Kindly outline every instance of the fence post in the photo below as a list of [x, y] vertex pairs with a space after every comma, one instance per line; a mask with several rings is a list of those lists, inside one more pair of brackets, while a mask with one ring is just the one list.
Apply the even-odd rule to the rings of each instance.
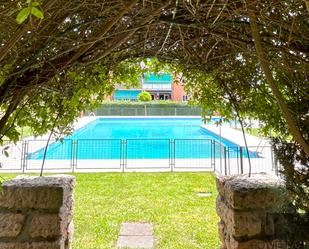
[[211, 166], [214, 167], [214, 173], [216, 170], [216, 153], [215, 146], [215, 142], [212, 138], [211, 142], [210, 147], [211, 145]]
[[121, 171], [124, 172], [125, 172], [125, 169], [127, 161], [127, 140], [125, 139], [121, 139], [120, 154], [122, 158], [121, 157], [120, 163]]
[[210, 143], [210, 149], [211, 163], [211, 167], [213, 167], [213, 140], [211, 140]]
[[275, 163], [274, 156], [273, 146], [270, 147], [271, 154], [271, 158], [272, 170], [276, 171], [275, 172], [276, 174], [277, 172], [276, 173], [277, 168]]
[[73, 159], [73, 170], [74, 168], [77, 169], [78, 157], [78, 148], [79, 144], [78, 140], [75, 140], [75, 144], [74, 148], [75, 146], [73, 157], [74, 161]]
[[243, 151], [241, 146], [239, 147], [240, 153], [240, 170], [241, 172], [239, 173], [243, 174]]
[[24, 145], [25, 141], [23, 140], [22, 140], [21, 153], [21, 166], [20, 164], [21, 168], [23, 174], [24, 172], [24, 165], [23, 167], [24, 164], [24, 160], [25, 158], [24, 153], [25, 155], [24, 150]]
[[172, 173], [174, 169], [173, 169], [175, 161], [175, 140], [171, 139], [170, 138], [169, 146], [170, 144], [169, 148], [169, 152], [170, 162], [171, 171]]
[[214, 140], [212, 140], [213, 144], [213, 149], [214, 155], [213, 153], [214, 157], [214, 159], [213, 157], [214, 161], [214, 169], [216, 172], [216, 141]]
[[228, 147], [226, 148], [227, 152], [227, 159], [228, 171], [228, 175], [230, 175], [231, 174], [230, 169], [231, 168], [230, 161], [230, 148]]
[[72, 140], [71, 144], [72, 148], [71, 159], [72, 173], [74, 173], [74, 170], [75, 160], [77, 160], [76, 156], [77, 154], [77, 150], [76, 146], [77, 142], [73, 140]]
[[225, 171], [225, 175], [227, 175], [227, 149], [228, 148], [224, 147], [224, 163]]
[[124, 141], [122, 138], [120, 141], [120, 169], [123, 173], [124, 171]]
[[21, 161], [22, 173], [25, 173], [27, 161], [27, 142], [28, 141], [24, 140], [22, 142], [22, 149], [21, 153], [22, 153], [21, 157]]

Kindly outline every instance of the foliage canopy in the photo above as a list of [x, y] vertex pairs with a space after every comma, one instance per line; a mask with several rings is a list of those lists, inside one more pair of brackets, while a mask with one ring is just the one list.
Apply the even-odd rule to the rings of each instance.
[[[63, 130], [77, 115], [77, 110], [83, 110], [93, 104], [88, 97], [93, 96], [98, 100], [112, 92], [113, 84], [127, 81], [138, 76], [143, 69], [135, 59], [155, 57], [164, 62], [172, 63], [175, 70], [183, 72], [187, 88], [201, 106], [215, 109], [228, 116], [236, 110], [239, 116], [249, 116], [262, 120], [266, 127], [271, 127], [280, 132], [281, 138], [275, 142], [281, 148], [288, 148], [286, 154], [288, 158], [294, 158], [293, 163], [285, 159], [286, 165], [295, 164], [295, 160], [304, 166], [304, 170], [292, 171], [289, 179], [294, 179], [296, 172], [303, 183], [300, 187], [304, 193], [308, 189], [309, 121], [308, 109], [309, 103], [309, 12], [306, 5], [307, 1], [295, 0], [278, 1], [206, 0], [153, 1], [125, 0], [114, 1], [108, 0], [76, 0], [72, 1], [56, 0], [43, 0], [38, 2], [44, 18], [31, 18], [30, 12], [20, 25], [15, 20], [22, 9], [29, 7], [29, 2], [14, 0], [0, 2], [0, 107], [2, 113], [0, 119], [0, 134], [17, 141], [19, 135], [15, 126], [32, 126], [37, 134], [42, 134], [51, 128], [57, 116], [58, 129]], [[158, 64], [154, 64], [153, 70], [156, 70]]]

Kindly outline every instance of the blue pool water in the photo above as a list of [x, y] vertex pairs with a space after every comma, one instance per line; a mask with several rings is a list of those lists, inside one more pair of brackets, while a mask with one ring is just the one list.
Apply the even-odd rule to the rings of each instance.
[[[218, 142], [220, 138], [207, 130], [200, 127], [203, 123], [200, 119], [176, 118], [178, 119], [162, 118], [144, 118], [135, 119], [129, 118], [101, 118], [76, 131], [70, 138], [73, 139], [87, 139], [91, 138], [98, 139], [199, 139], [216, 139]], [[228, 146], [232, 146], [236, 144], [224, 139], [223, 143]]]
[[[203, 124], [200, 118], [107, 118], [100, 118], [76, 131], [62, 142], [56, 142], [49, 145], [46, 159], [70, 159], [73, 155], [79, 159], [116, 159], [125, 157], [128, 159], [173, 158], [210, 158], [215, 154], [219, 153], [219, 147], [220, 138], [206, 129], [199, 127]], [[232, 153], [231, 157], [237, 157], [237, 145], [226, 139], [221, 140], [223, 146], [235, 148], [235, 153]], [[43, 159], [44, 149], [40, 149], [34, 153], [28, 155], [28, 159]], [[217, 148], [212, 146], [217, 143]]]

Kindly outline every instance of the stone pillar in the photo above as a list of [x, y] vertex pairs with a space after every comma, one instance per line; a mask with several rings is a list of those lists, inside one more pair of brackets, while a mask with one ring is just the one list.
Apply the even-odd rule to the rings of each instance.
[[222, 243], [221, 249], [283, 249], [287, 248], [286, 242], [277, 236], [276, 218], [275, 214], [283, 211], [288, 202], [287, 195], [284, 189], [284, 184], [275, 176], [264, 174], [253, 174], [250, 178], [246, 175], [222, 176], [217, 176], [217, 187], [219, 194], [217, 198], [217, 213], [221, 219], [218, 224], [219, 236]]
[[75, 178], [71, 176], [61, 175], [57, 176], [41, 177], [19, 176], [12, 180], [3, 183], [0, 198], [0, 249], [67, 249], [71, 248], [71, 244], [73, 229], [72, 213], [73, 203], [73, 188], [75, 184]]

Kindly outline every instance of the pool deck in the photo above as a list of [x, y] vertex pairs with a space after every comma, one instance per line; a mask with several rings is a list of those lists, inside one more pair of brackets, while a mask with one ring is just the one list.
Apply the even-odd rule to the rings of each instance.
[[[222, 138], [226, 139], [240, 146], [245, 146], [245, 143], [242, 132], [231, 127], [227, 125], [222, 125], [221, 128], [221, 134]], [[246, 137], [247, 143], [248, 146], [257, 147], [271, 146], [270, 141], [267, 139], [250, 135], [246, 133]], [[202, 125], [201, 127], [206, 129], [220, 136], [220, 127], [215, 125]]]
[[[84, 117], [80, 118], [73, 123], [73, 127], [74, 131], [75, 131], [94, 121], [98, 117], [90, 116], [86, 116], [88, 117]], [[50, 134], [51, 133], [47, 133], [41, 136], [36, 137], [32, 136], [30, 136], [24, 139], [25, 140], [47, 140]]]

